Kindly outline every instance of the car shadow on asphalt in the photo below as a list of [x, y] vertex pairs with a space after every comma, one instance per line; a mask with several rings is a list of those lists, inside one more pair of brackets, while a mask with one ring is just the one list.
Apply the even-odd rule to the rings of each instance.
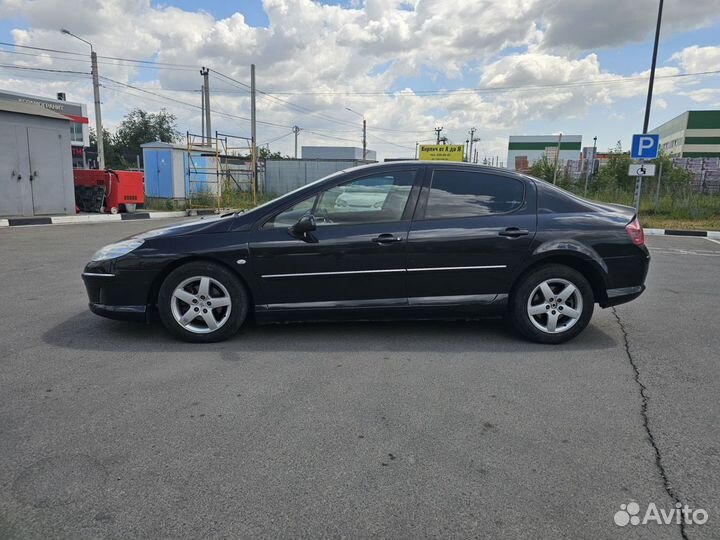
[[338, 351], [410, 351], [467, 352], [471, 351], [504, 352], [529, 352], [559, 347], [566, 351], [584, 351], [610, 349], [619, 346], [617, 339], [609, 335], [600, 327], [592, 324], [579, 336], [569, 343], [559, 346], [545, 345], [528, 342], [518, 335], [501, 319], [410, 321], [308, 322], [259, 325], [254, 322], [247, 323], [236, 336], [223, 343], [193, 344], [179, 341], [170, 336], [158, 321], [145, 324], [107, 320], [86, 312], [71, 317], [46, 331], [42, 336], [43, 342], [56, 347], [80, 350], [131, 352], [215, 352], [237, 349], [244, 352], [303, 351], [331, 352]]

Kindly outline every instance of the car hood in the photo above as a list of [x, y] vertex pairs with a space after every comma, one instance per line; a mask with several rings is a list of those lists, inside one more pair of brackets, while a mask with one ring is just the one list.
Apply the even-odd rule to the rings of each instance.
[[146, 240], [161, 237], [165, 237], [180, 236], [194, 234], [207, 234], [212, 233], [225, 232], [229, 230], [233, 222], [234, 217], [233, 213], [221, 216], [205, 216], [169, 226], [150, 230], [133, 236], [132, 238]]

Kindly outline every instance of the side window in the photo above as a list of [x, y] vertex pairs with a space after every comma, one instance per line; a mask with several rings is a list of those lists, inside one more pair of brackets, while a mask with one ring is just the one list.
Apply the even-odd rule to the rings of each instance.
[[320, 194], [314, 212], [318, 226], [337, 224], [353, 224], [392, 221], [400, 221], [410, 194], [415, 175], [415, 171], [398, 171], [398, 172], [374, 176], [363, 177], [329, 189]]
[[305, 214], [312, 213], [316, 219], [317, 227], [338, 224], [355, 224], [392, 221], [400, 221], [413, 186], [416, 172], [411, 170], [355, 179], [329, 189], [302, 201], [276, 215], [264, 224], [262, 228], [286, 228], [292, 226]]
[[485, 173], [465, 171], [443, 170], [436, 170], [433, 174], [425, 215], [425, 219], [468, 217], [488, 215], [509, 212], [518, 208], [522, 205], [524, 198], [524, 185], [521, 181], [510, 178]]
[[265, 223], [263, 226], [264, 229], [273, 228], [287, 228], [293, 225], [304, 215], [311, 212], [314, 206], [316, 198], [316, 195], [313, 196], [300, 202], [276, 215]]

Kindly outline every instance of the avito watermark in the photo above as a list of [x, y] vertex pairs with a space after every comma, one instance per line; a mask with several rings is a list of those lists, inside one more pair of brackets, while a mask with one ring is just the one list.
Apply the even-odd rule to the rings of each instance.
[[671, 509], [660, 508], [654, 503], [650, 502], [641, 518], [641, 509], [639, 504], [635, 502], [620, 505], [620, 510], [614, 514], [614, 521], [616, 525], [623, 527], [627, 525], [646, 525], [652, 523], [669, 525], [672, 524], [678, 525], [682, 524], [689, 525], [704, 525], [708, 520], [708, 513], [703, 509], [693, 509], [678, 502]]

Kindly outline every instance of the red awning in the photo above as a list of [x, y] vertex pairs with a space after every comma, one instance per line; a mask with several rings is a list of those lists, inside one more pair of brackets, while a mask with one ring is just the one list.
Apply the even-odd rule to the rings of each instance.
[[88, 118], [85, 117], [66, 114], [63, 114], [72, 121], [77, 123], [88, 124], [89, 122]]

